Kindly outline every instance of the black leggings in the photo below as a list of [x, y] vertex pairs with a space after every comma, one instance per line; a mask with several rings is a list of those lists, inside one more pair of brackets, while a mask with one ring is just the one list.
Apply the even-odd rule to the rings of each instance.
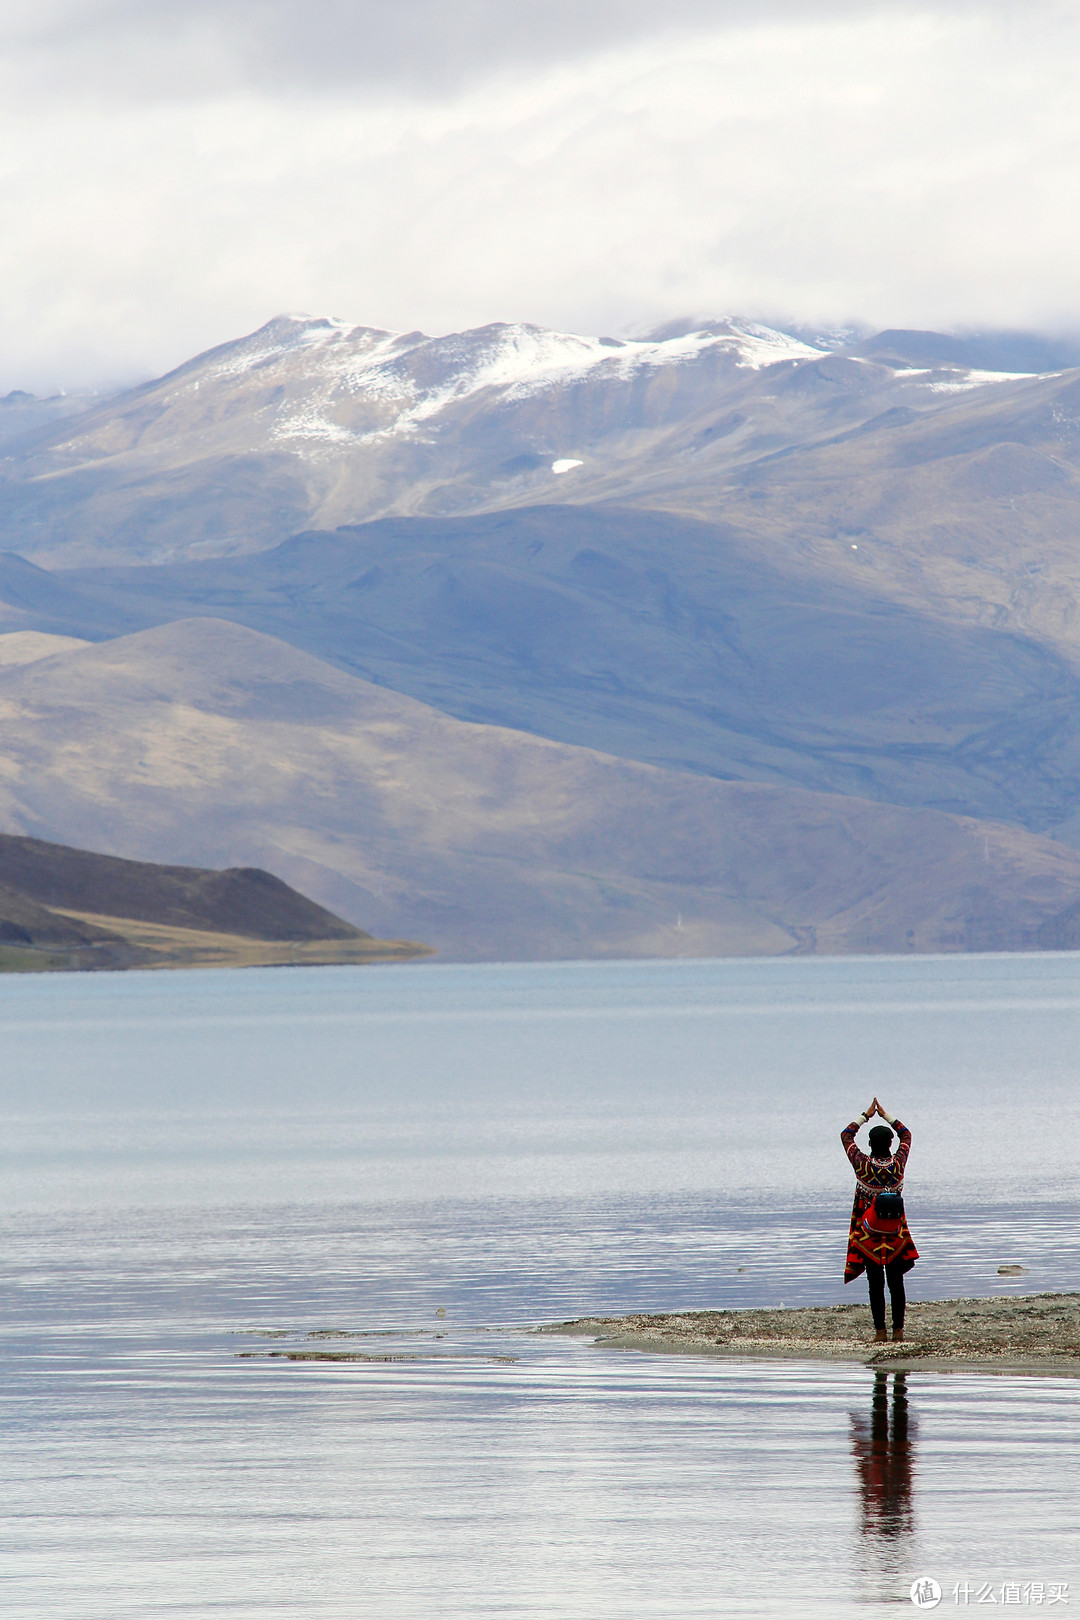
[[904, 1282], [904, 1267], [902, 1261], [893, 1261], [883, 1268], [880, 1264], [868, 1260], [865, 1267], [868, 1281], [871, 1313], [876, 1331], [884, 1331], [886, 1326], [885, 1303], [885, 1281], [887, 1277], [892, 1309], [892, 1320], [894, 1332], [903, 1330], [906, 1301]]

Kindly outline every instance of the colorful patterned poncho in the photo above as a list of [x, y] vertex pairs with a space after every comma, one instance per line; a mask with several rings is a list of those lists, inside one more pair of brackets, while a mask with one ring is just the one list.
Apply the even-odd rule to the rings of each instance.
[[849, 1235], [844, 1281], [848, 1283], [864, 1271], [867, 1259], [883, 1266], [901, 1260], [906, 1273], [919, 1257], [905, 1219], [901, 1219], [898, 1230], [890, 1235], [870, 1232], [863, 1223], [863, 1218], [879, 1191], [902, 1192], [905, 1167], [911, 1144], [911, 1132], [897, 1119], [894, 1127], [899, 1137], [899, 1148], [890, 1158], [871, 1158], [858, 1148], [855, 1139], [861, 1122], [854, 1121], [841, 1132], [841, 1140], [857, 1179]]

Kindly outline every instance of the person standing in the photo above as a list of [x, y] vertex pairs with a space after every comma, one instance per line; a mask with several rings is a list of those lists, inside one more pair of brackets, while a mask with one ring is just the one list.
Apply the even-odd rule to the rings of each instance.
[[[844, 1276], [845, 1285], [866, 1270], [876, 1342], [886, 1342], [885, 1287], [887, 1280], [892, 1311], [893, 1341], [903, 1341], [906, 1299], [904, 1277], [919, 1257], [907, 1225], [902, 1196], [905, 1168], [911, 1144], [911, 1133], [901, 1122], [888, 1114], [875, 1097], [868, 1109], [841, 1131], [841, 1142], [857, 1177]], [[870, 1155], [863, 1153], [856, 1144], [857, 1131], [876, 1114], [887, 1123], [873, 1127], [869, 1133]], [[894, 1129], [900, 1141], [895, 1153], [892, 1144]]]

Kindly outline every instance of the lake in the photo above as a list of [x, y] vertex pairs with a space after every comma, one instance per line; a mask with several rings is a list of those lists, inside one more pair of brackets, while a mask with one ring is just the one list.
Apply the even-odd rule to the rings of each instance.
[[[1080, 1602], [1078, 1381], [1062, 1377], [872, 1372], [859, 1366], [701, 1359], [596, 1350], [587, 1339], [536, 1337], [535, 1325], [590, 1313], [865, 1299], [865, 1284], [841, 1285], [852, 1178], [837, 1133], [875, 1094], [914, 1130], [906, 1203], [922, 1258], [908, 1280], [912, 1299], [1080, 1288], [1079, 955], [312, 969], [0, 979], [5, 1136], [0, 1196], [5, 1224], [3, 1598], [5, 1616], [475, 1617], [876, 1615], [924, 1576], [942, 1585], [941, 1611], [1006, 1603], [1064, 1611]], [[274, 1350], [326, 1346], [374, 1358], [349, 1364], [285, 1361]]]

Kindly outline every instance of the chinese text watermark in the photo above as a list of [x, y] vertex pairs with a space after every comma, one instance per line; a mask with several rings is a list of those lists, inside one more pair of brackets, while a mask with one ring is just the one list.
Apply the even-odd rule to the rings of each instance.
[[998, 1583], [963, 1580], [955, 1583], [950, 1591], [944, 1591], [935, 1579], [924, 1575], [912, 1582], [909, 1593], [911, 1603], [918, 1608], [928, 1610], [937, 1608], [943, 1601], [957, 1607], [976, 1606], [1014, 1606], [1047, 1607], [1066, 1605], [1070, 1602], [1070, 1583], [1049, 1581], [1003, 1581]]

